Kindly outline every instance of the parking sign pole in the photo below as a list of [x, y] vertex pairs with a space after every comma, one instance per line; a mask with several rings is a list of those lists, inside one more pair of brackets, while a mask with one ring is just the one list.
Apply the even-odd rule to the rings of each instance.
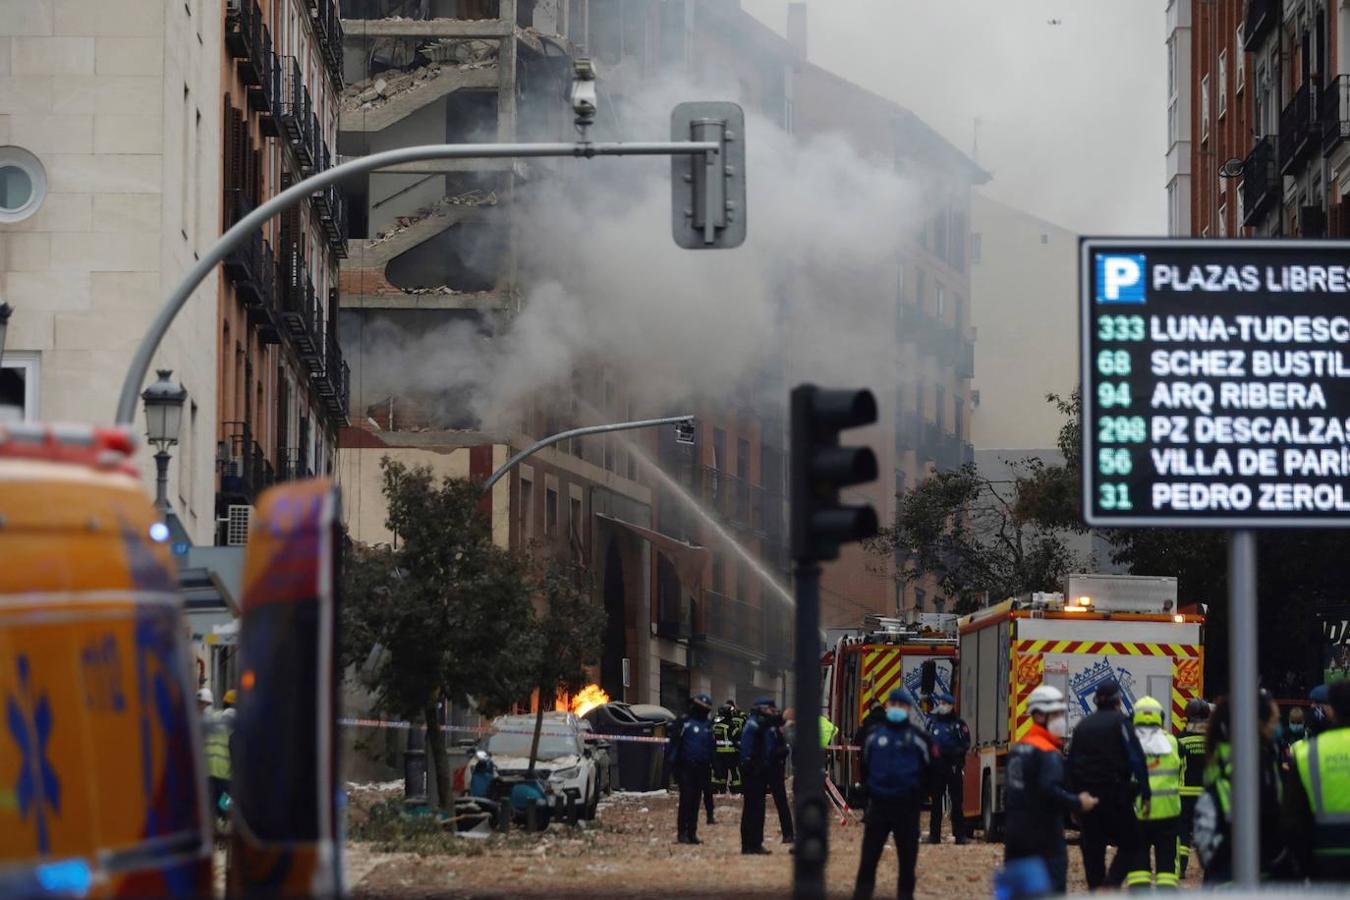
[[1230, 743], [1232, 766], [1231, 796], [1233, 883], [1240, 889], [1257, 889], [1259, 878], [1259, 777], [1260, 753], [1257, 708], [1258, 692], [1256, 599], [1257, 558], [1255, 533], [1250, 530], [1230, 531], [1228, 550], [1229, 609]]

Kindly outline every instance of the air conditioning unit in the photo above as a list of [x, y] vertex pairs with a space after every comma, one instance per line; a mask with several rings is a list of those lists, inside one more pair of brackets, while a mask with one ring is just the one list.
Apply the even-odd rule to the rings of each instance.
[[251, 524], [253, 507], [245, 504], [233, 504], [227, 507], [225, 546], [242, 546], [246, 545]]

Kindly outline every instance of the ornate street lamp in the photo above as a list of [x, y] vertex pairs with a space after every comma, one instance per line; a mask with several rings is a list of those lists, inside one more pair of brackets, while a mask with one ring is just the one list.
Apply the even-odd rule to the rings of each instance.
[[141, 395], [145, 405], [147, 425], [147, 440], [159, 450], [154, 457], [157, 467], [156, 506], [167, 514], [169, 510], [167, 495], [168, 464], [171, 458], [168, 448], [177, 445], [183, 407], [189, 392], [181, 385], [170, 382], [171, 370], [157, 370], [158, 380], [146, 389]]

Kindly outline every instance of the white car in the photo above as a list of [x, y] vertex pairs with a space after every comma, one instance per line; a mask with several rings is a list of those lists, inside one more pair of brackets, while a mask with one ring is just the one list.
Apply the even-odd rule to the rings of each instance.
[[[581, 720], [572, 713], [546, 712], [543, 719], [535, 770], [537, 775], [546, 779], [556, 796], [569, 798], [582, 805], [581, 817], [594, 819], [601, 794], [601, 774], [594, 758], [594, 751], [582, 737], [583, 729]], [[522, 774], [528, 770], [530, 750], [535, 724], [535, 714], [501, 716], [492, 722], [493, 733], [486, 738], [484, 745], [500, 775]]]

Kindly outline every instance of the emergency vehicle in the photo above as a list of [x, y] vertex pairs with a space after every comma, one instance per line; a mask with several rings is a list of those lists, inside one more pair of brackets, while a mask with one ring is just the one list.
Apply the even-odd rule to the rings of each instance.
[[[0, 896], [211, 896], [215, 816], [208, 806], [196, 693], [199, 681], [168, 531], [132, 463], [135, 441], [126, 429], [0, 424], [0, 698], [7, 724], [0, 732]], [[336, 489], [319, 480], [278, 485], [260, 498], [245, 560], [239, 647], [240, 680], [232, 795], [231, 895], [334, 895], [341, 891], [334, 726], [337, 678], [335, 644]]]
[[988, 841], [995, 838], [1004, 806], [1004, 760], [1010, 745], [1024, 736], [1033, 723], [1025, 705], [1032, 690], [1042, 683], [1058, 687], [1067, 698], [1070, 735], [1077, 722], [1094, 710], [1093, 696], [1102, 682], [1115, 681], [1121, 689], [1124, 711], [1131, 715], [1135, 700], [1148, 695], [1164, 703], [1165, 726], [1182, 717], [1188, 700], [1203, 696], [1204, 617], [1178, 612], [1176, 579], [1165, 576], [1069, 575], [1065, 593], [1037, 593], [1008, 600], [960, 619], [960, 710], [972, 733], [972, 745], [965, 769], [964, 814], [976, 818]]
[[[839, 728], [839, 744], [850, 741], [874, 701], [884, 703], [889, 691], [898, 686], [908, 687], [919, 701], [922, 714], [931, 708], [930, 696], [939, 689], [956, 694], [957, 656], [957, 617], [953, 615], [924, 613], [914, 622], [872, 615], [866, 617], [862, 628], [834, 634], [834, 643], [822, 659], [825, 715]], [[836, 784], [846, 786], [854, 784], [857, 764], [855, 753], [837, 753], [831, 763], [831, 774]]]

